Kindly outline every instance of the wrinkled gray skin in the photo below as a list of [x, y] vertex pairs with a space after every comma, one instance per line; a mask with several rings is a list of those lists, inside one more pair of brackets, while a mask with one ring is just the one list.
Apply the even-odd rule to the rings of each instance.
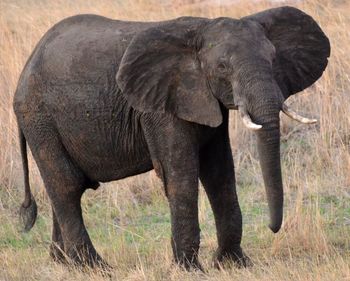
[[36, 213], [36, 205], [29, 188], [26, 149], [27, 142], [37, 163], [52, 204], [53, 214], [53, 229], [51, 255], [57, 260], [64, 260], [62, 252], [77, 264], [108, 267], [94, 249], [83, 222], [80, 203], [81, 196], [87, 188], [97, 188], [99, 183], [120, 179], [155, 169], [163, 182], [170, 207], [172, 227], [172, 244], [175, 260], [187, 268], [200, 267], [197, 257], [200, 240], [197, 203], [199, 178], [203, 184], [215, 215], [218, 243], [216, 262], [230, 259], [244, 266], [248, 262], [241, 249], [242, 219], [236, 192], [234, 169], [228, 133], [228, 109], [242, 108], [248, 112], [254, 122], [263, 126], [257, 133], [257, 144], [271, 218], [270, 227], [273, 232], [279, 231], [282, 222], [283, 192], [280, 162], [279, 113], [284, 100], [314, 83], [325, 69], [330, 51], [329, 41], [313, 19], [295, 8], [281, 7], [240, 19], [224, 18], [213, 19], [185, 17], [163, 22], [129, 22], [113, 20], [94, 15], [79, 15], [63, 20], [48, 31], [38, 44], [23, 70], [14, 99], [14, 108], [18, 120], [25, 175], [26, 198], [21, 208], [22, 219], [27, 230], [34, 225]]

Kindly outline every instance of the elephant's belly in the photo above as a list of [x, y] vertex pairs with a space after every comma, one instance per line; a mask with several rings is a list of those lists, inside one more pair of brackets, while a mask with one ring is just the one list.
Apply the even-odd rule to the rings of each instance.
[[69, 122], [65, 121], [63, 126], [59, 129], [62, 141], [69, 154], [75, 162], [91, 180], [102, 182], [106, 182], [119, 179], [138, 174], [151, 170], [153, 167], [146, 142], [140, 125], [135, 122], [125, 124], [125, 119], [117, 119], [111, 120], [106, 116], [99, 115], [98, 118], [91, 115], [88, 121], [76, 119]]
[[101, 182], [106, 182], [120, 179], [146, 172], [154, 168], [147, 148], [143, 143], [130, 143], [126, 146], [120, 143], [118, 144], [112, 145], [104, 140], [100, 139], [94, 143], [90, 141], [76, 138], [67, 145], [66, 146], [69, 153], [76, 163], [91, 180]]
[[86, 171], [87, 176], [91, 179], [95, 181], [102, 182], [107, 182], [124, 178], [136, 175], [147, 172], [153, 169], [152, 161], [149, 157], [148, 159], [139, 159], [135, 160], [132, 164], [121, 164], [117, 162], [109, 162], [99, 163], [99, 165], [91, 165], [91, 169], [88, 168]]

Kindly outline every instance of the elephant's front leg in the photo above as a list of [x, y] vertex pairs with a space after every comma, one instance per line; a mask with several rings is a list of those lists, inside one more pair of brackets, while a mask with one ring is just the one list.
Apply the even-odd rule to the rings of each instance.
[[166, 189], [167, 197], [169, 202], [171, 215], [172, 241], [172, 245], [174, 256], [176, 261], [187, 269], [192, 267], [201, 268], [198, 259], [198, 253], [200, 241], [200, 232], [198, 220], [198, 178], [196, 169], [187, 164], [183, 163], [184, 168], [188, 171], [183, 170], [183, 172], [174, 170], [165, 173]]
[[234, 168], [231, 149], [229, 142], [228, 132], [223, 130], [216, 138], [212, 140], [210, 144], [200, 151], [200, 178], [207, 194], [214, 213], [215, 221], [217, 230], [218, 248], [214, 258], [214, 264], [218, 267], [221, 262], [225, 260], [231, 260], [240, 266], [245, 266], [251, 263], [244, 254], [241, 248], [242, 226], [242, 217], [236, 191]]
[[199, 167], [198, 150], [195, 138], [190, 131], [189, 125], [184, 125], [185, 122], [180, 120], [172, 120], [164, 127], [158, 127], [154, 129], [153, 124], [148, 125], [144, 125], [145, 134], [156, 173], [162, 178], [170, 208], [172, 237], [171, 242], [173, 250], [175, 261], [187, 269], [193, 268], [197, 268], [201, 269], [198, 259], [198, 253], [200, 241], [200, 231], [198, 219], [198, 187]]

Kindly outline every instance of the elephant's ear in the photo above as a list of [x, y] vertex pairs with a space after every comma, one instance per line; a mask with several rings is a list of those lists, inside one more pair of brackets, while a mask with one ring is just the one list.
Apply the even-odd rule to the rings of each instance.
[[219, 104], [212, 94], [208, 86], [207, 81], [196, 55], [200, 45], [196, 34], [199, 24], [185, 18], [181, 18], [143, 31], [133, 38], [122, 59], [117, 75], [117, 83], [129, 104], [136, 109], [142, 112], [159, 112], [172, 114], [184, 120], [214, 127], [220, 125], [222, 121], [222, 116]]
[[276, 80], [280, 87], [285, 98], [287, 98], [291, 95], [303, 90], [311, 85], [321, 76], [327, 65], [330, 54], [330, 44], [328, 39], [313, 18], [301, 11], [295, 8], [287, 6], [268, 10], [243, 18], [256, 21], [262, 25], [268, 38], [274, 45], [276, 49], [276, 59], [273, 65], [273, 69]]

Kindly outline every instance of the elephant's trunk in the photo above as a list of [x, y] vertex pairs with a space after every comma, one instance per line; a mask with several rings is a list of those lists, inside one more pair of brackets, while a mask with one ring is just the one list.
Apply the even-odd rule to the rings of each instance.
[[264, 128], [257, 132], [257, 139], [260, 164], [263, 176], [267, 197], [270, 213], [270, 222], [269, 227], [274, 233], [278, 232], [281, 226], [283, 217], [283, 186], [281, 173], [280, 154], [280, 137], [279, 126], [271, 128]]
[[250, 89], [246, 93], [248, 98], [246, 102], [245, 106], [253, 121], [257, 124], [262, 125], [262, 128], [256, 131], [257, 137], [257, 144], [261, 167], [266, 191], [270, 214], [270, 228], [274, 233], [278, 232], [281, 226], [283, 217], [283, 187], [281, 171], [280, 154], [280, 141], [279, 118], [279, 114], [283, 101], [283, 97], [273, 79], [267, 79], [270, 77], [264, 77], [265, 79], [250, 84]]

